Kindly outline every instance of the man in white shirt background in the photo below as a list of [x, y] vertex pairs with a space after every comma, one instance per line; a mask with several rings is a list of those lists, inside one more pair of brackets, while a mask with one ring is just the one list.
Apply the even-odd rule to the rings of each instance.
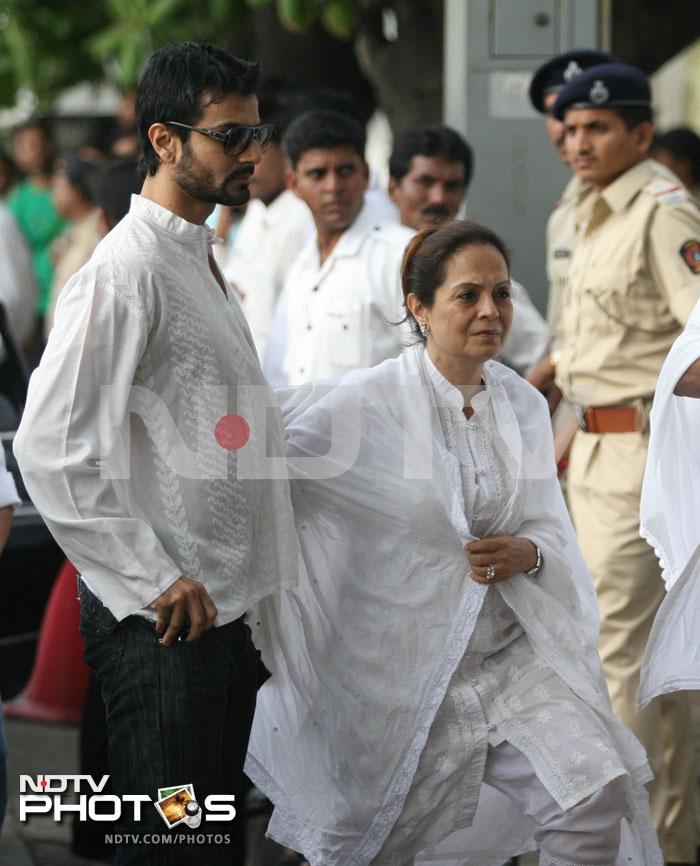
[[[467, 141], [453, 129], [440, 125], [419, 125], [401, 130], [395, 137], [389, 163], [389, 196], [398, 208], [402, 225], [417, 230], [457, 217], [462, 206], [473, 171], [473, 153]], [[543, 358], [549, 344], [549, 332], [547, 324], [535, 307], [524, 287], [512, 279], [513, 324], [500, 359], [522, 375]], [[472, 218], [478, 219], [478, 214], [471, 214]]]
[[[259, 400], [273, 405], [245, 319], [211, 255], [212, 232], [203, 224], [217, 202], [230, 207], [248, 202], [250, 177], [270, 139], [270, 129], [260, 126], [256, 95], [258, 68], [208, 44], [178, 43], [159, 50], [149, 60], [138, 87], [136, 112], [147, 177], [127, 216], [100, 243], [90, 261], [63, 289], [48, 345], [32, 381], [15, 449], [28, 491], [51, 531], [82, 576], [79, 585], [86, 661], [95, 669], [106, 705], [110, 771], [115, 793], [146, 795], [156, 802], [159, 788], [190, 784], [205, 814], [208, 795], [240, 795], [242, 768], [255, 704], [258, 658], [242, 616], [259, 598], [294, 583], [297, 549], [287, 482], [240, 470], [283, 453], [281, 421], [268, 418], [267, 430], [254, 423]], [[242, 864], [241, 821], [218, 824], [225, 842], [163, 847], [143, 844], [143, 833], [162, 833], [162, 818], [151, 805], [142, 807], [140, 821], [126, 808], [119, 829], [142, 836], [117, 847], [117, 864]]]
[[243, 306], [259, 356], [264, 356], [268, 332], [277, 299], [281, 292], [288, 271], [313, 229], [311, 215], [305, 204], [286, 187], [286, 161], [280, 141], [293, 114], [297, 89], [277, 78], [265, 83], [258, 96], [260, 115], [264, 122], [274, 124], [276, 132], [271, 144], [256, 167], [249, 186], [251, 198], [237, 232], [233, 248], [226, 261], [224, 274], [243, 300]]
[[404, 347], [407, 331], [396, 324], [403, 318], [400, 267], [404, 249], [414, 232], [404, 227], [378, 222], [373, 208], [364, 201], [370, 171], [364, 159], [365, 135], [361, 124], [349, 116], [333, 110], [318, 110], [305, 113], [294, 120], [286, 132], [285, 143], [291, 166], [287, 185], [311, 210], [316, 230], [313, 238], [304, 248], [288, 273], [274, 327], [284, 347], [268, 344], [265, 369], [273, 384], [295, 386], [312, 379], [341, 376], [398, 355]]

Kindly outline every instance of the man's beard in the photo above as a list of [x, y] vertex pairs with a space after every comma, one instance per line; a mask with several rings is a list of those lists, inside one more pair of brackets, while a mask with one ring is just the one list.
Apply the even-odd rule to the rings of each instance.
[[246, 204], [250, 198], [250, 193], [248, 187], [239, 187], [233, 194], [227, 191], [228, 184], [239, 178], [252, 176], [254, 168], [250, 163], [244, 164], [227, 176], [222, 184], [218, 186], [214, 183], [213, 172], [193, 157], [190, 147], [185, 143], [182, 157], [174, 172], [173, 177], [178, 186], [187, 194], [197, 200], [213, 204], [219, 204], [230, 207], [236, 207]]

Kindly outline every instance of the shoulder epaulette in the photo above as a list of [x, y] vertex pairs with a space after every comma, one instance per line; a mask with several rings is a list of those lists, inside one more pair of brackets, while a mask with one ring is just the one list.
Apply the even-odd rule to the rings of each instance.
[[647, 184], [644, 189], [655, 197], [659, 201], [664, 204], [677, 204], [688, 200], [689, 195], [686, 189], [680, 184], [671, 180], [660, 178], [655, 178]]

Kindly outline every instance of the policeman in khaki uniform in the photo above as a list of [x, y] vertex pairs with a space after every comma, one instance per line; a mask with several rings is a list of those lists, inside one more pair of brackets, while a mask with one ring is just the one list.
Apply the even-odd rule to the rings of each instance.
[[[556, 358], [559, 350], [559, 341], [561, 300], [574, 247], [576, 230], [576, 209], [592, 189], [591, 184], [574, 173], [548, 221], [546, 239], [547, 263], [547, 273], [549, 285], [547, 320], [551, 336], [551, 350]], [[529, 95], [532, 106], [546, 118], [547, 134], [563, 161], [568, 164], [564, 143], [564, 128], [562, 122], [553, 117], [550, 111], [559, 94], [567, 84], [589, 67], [615, 61], [614, 56], [606, 52], [589, 49], [576, 49], [551, 58], [536, 71], [530, 84]], [[554, 369], [548, 357], [535, 374], [535, 381], [528, 377], [533, 384], [544, 389], [553, 381]]]
[[615, 63], [592, 67], [570, 82], [560, 93], [551, 111], [565, 124], [567, 154], [579, 178], [594, 187], [577, 208], [577, 238], [562, 308], [561, 354], [555, 380], [565, 397], [578, 406], [581, 427], [572, 444], [569, 472], [569, 500], [579, 540], [596, 584], [601, 612], [600, 651], [615, 713], [634, 731], [646, 747], [656, 777], [650, 788], [653, 815], [668, 863], [695, 863], [693, 733], [687, 692], [661, 697], [637, 714], [635, 700], [641, 663], [650, 627], [664, 592], [656, 554], [639, 536], [639, 503], [648, 442], [648, 416], [660, 367], [700, 295], [700, 268], [693, 255], [700, 237], [700, 212], [687, 191], [647, 157], [653, 135], [650, 88], [644, 75], [634, 67]]

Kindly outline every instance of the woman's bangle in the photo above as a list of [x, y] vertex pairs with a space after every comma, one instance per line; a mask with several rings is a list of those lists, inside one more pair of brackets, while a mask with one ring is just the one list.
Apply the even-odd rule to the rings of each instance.
[[535, 544], [536, 556], [536, 562], [534, 566], [530, 569], [525, 571], [524, 574], [531, 577], [536, 575], [540, 571], [542, 564], [542, 555], [539, 546]]

